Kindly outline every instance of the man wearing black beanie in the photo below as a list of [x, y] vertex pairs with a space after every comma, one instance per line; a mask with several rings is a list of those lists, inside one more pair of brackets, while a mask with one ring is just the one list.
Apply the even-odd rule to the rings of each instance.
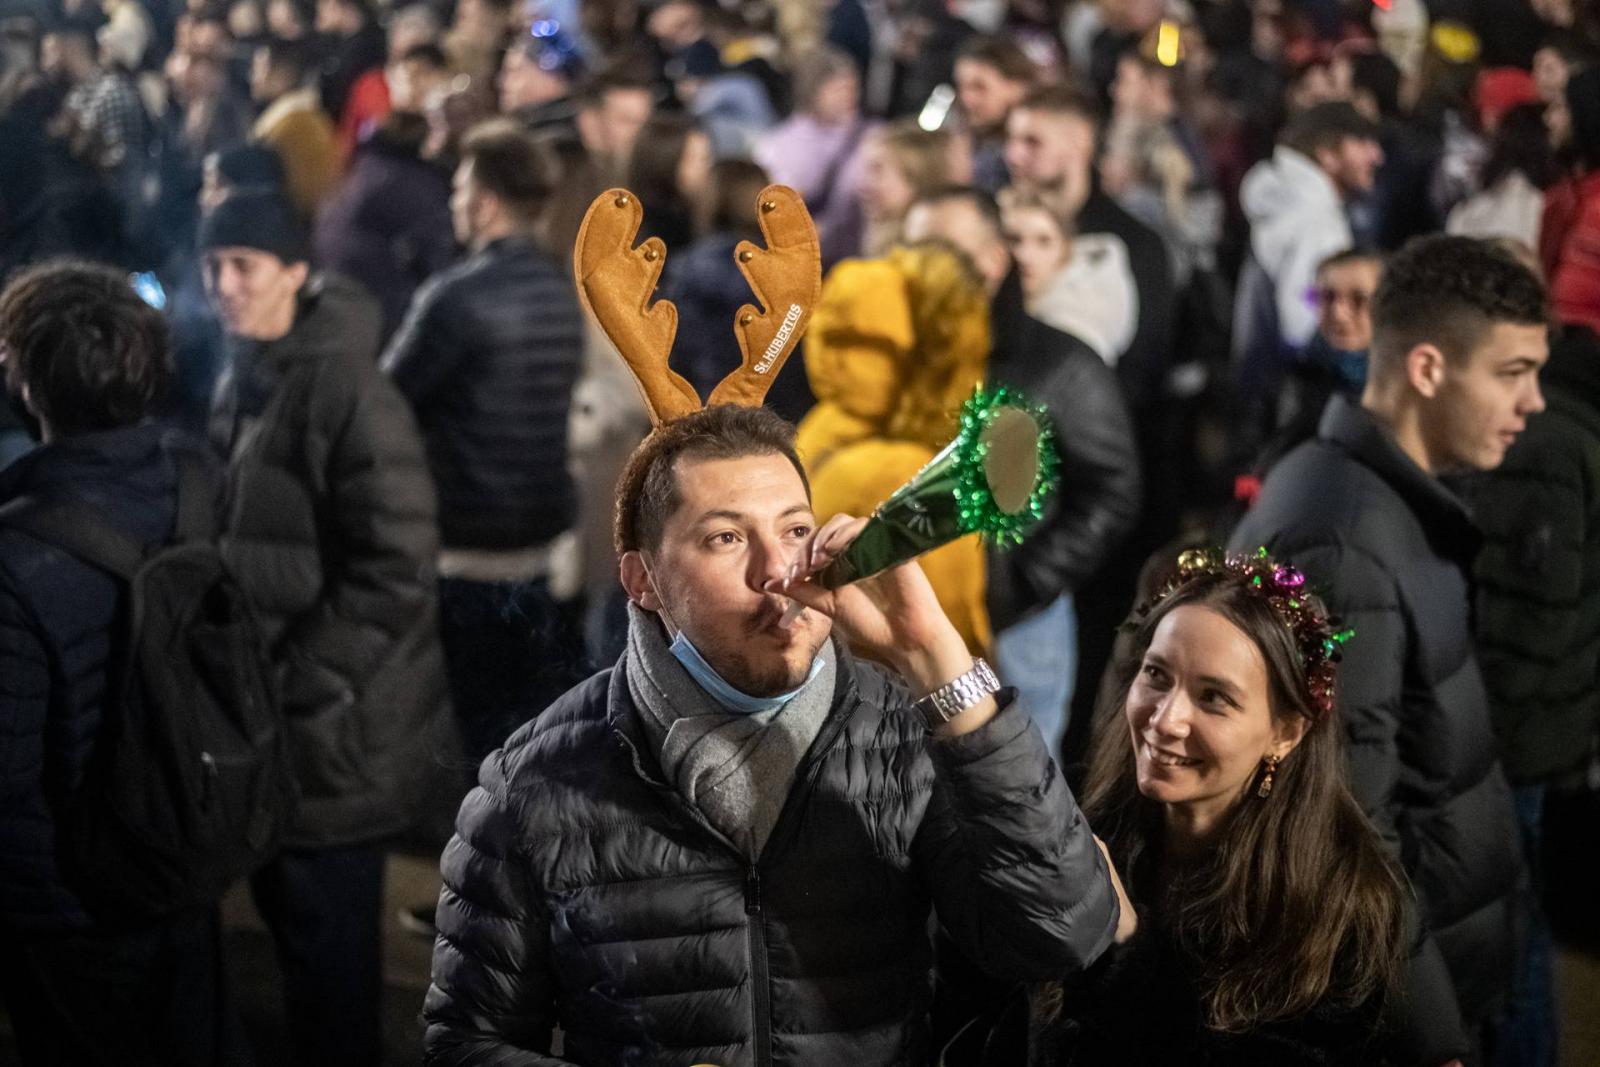
[[275, 935], [296, 1064], [376, 1065], [380, 1060], [380, 927], [385, 841], [408, 827], [431, 740], [429, 726], [446, 702], [432, 571], [438, 550], [435, 497], [418, 432], [405, 400], [375, 366], [381, 319], [375, 301], [351, 282], [312, 273], [298, 216], [279, 193], [239, 192], [223, 200], [202, 221], [200, 241], [206, 287], [228, 337], [232, 360], [213, 403], [212, 437], [230, 463], [223, 551], [237, 579], [256, 604], [276, 659], [302, 799], [282, 852], [251, 879], [255, 903]]

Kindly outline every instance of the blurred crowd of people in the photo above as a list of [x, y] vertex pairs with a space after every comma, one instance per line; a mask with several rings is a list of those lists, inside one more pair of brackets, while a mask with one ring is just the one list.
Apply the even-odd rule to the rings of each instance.
[[[763, 236], [759, 192], [773, 182], [799, 191], [816, 223], [825, 276], [806, 339], [765, 400], [796, 432], [738, 430], [729, 448], [794, 456], [816, 517], [867, 514], [949, 442], [975, 386], [1007, 386], [1042, 408], [1060, 456], [1059, 486], [1037, 529], [1010, 552], [967, 537], [922, 558], [938, 606], [971, 656], [988, 656], [1074, 787], [1110, 852], [1075, 851], [1073, 878], [1120, 871], [1142, 913], [1167, 906], [1141, 862], [1146, 838], [1097, 709], [1112, 700], [1143, 731], [1129, 660], [1174, 635], [1123, 624], [1187, 546], [1225, 543], [1297, 566], [1359, 637], [1344, 653], [1343, 734], [1276, 768], [1326, 717], [1269, 754], [1261, 797], [1328, 779], [1316, 826], [1252, 825], [1251, 834], [1373, 833], [1386, 850], [1348, 844], [1363, 886], [1397, 863], [1417, 905], [1362, 913], [1408, 947], [1409, 960], [1353, 968], [1355, 1015], [1257, 1046], [1149, 1044], [1148, 1061], [1352, 1063], [1351, 1026], [1377, 1028], [1371, 994], [1405, 967], [1435, 1028], [1379, 1063], [1554, 1064], [1553, 942], [1596, 951], [1594, 831], [1600, 800], [1600, 9], [1590, 0], [450, 0], [0, 0], [0, 212], [1, 504], [70, 490], [147, 542], [174, 528], [181, 456], [197, 455], [219, 489], [220, 554], [257, 610], [278, 671], [300, 802], [275, 857], [250, 877], [284, 969], [297, 1063], [375, 1063], [384, 848], [415, 819], [418, 778], [440, 762], [439, 721], [457, 726], [458, 779], [596, 669], [661, 651], [637, 639], [644, 596], [628, 584], [617, 485], [652, 424], [617, 350], [580, 308], [570, 264], [586, 208], [607, 188], [629, 189], [667, 252], [657, 293], [678, 308], [672, 367], [703, 398], [743, 359], [732, 323], [751, 298], [736, 249]], [[0, 516], [0, 933], [32, 954], [7, 994], [30, 1063], [98, 1062], [133, 1018], [176, 1012], [194, 1025], [150, 1040], [152, 1062], [238, 1062], [249, 1053], [203, 994], [155, 1007], [131, 994], [94, 1023], [65, 994], [92, 972], [124, 986], [158, 966], [204, 969], [219, 947], [214, 916], [106, 947], [54, 854], [58, 807], [90, 770], [122, 627], [115, 588], [14, 529]], [[447, 851], [429, 1040], [438, 1062], [511, 1062], [461, 1036], [517, 1014], [485, 967], [527, 997], [565, 996], [522, 956], [570, 950], [544, 940], [463, 947], [515, 891], [484, 872], [523, 793], [502, 791], [463, 808], [463, 835]], [[1231, 931], [1172, 913], [1172, 939], [1095, 986], [1067, 977], [1031, 1008], [1031, 1063], [1116, 1063], [1105, 1036], [1134, 1025], [1113, 1002], [1197, 948], [1245, 953]], [[1180, 1031], [1235, 1035], [1289, 1011], [1234, 970]], [[597, 1062], [633, 1062], [594, 1031], [625, 982], [528, 1026], [565, 1028]], [[940, 947], [940, 998], [987, 964], [980, 922]], [[1087, 965], [1111, 940], [1122, 882], [1093, 898], [1105, 937], [1073, 933], [1072, 963]], [[1193, 594], [1253, 638], [1273, 672], [1283, 657], [1224, 589]], [[594, 872], [555, 845], [519, 847], [575, 886]], [[849, 1047], [803, 1045], [749, 1062], [854, 1062]], [[1052, 930], [998, 931], [997, 959]], [[931, 891], [953, 914], [983, 898]], [[568, 799], [590, 821], [631, 818]]]

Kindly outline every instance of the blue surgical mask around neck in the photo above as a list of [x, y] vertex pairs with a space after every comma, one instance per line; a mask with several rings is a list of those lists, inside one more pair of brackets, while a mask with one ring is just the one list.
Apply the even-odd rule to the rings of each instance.
[[823, 668], [821, 650], [813, 659], [806, 681], [791, 691], [768, 697], [752, 696], [732, 685], [715, 670], [665, 610], [665, 600], [654, 580], [651, 560], [641, 553], [647, 579], [661, 604], [660, 618], [676, 632], [669, 645], [669, 650], [700, 687], [726, 710], [738, 714], [756, 714], [780, 710], [812, 681]]
[[700, 687], [727, 711], [739, 714], [755, 714], [779, 710], [802, 691], [822, 671], [823, 661], [820, 652], [813, 660], [806, 681], [793, 690], [767, 697], [752, 696], [733, 686], [715, 670], [680, 629], [669, 645], [669, 650]]

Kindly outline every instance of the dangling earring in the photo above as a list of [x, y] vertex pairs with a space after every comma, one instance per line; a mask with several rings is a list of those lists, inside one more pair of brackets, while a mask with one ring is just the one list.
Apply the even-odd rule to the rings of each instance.
[[1266, 798], [1272, 793], [1274, 775], [1280, 761], [1280, 757], [1270, 754], [1264, 757], [1266, 772], [1257, 792], [1258, 797]]

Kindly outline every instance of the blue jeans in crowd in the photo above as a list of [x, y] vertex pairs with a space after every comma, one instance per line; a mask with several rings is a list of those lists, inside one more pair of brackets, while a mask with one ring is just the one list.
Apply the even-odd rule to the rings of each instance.
[[440, 630], [451, 697], [462, 738], [464, 755], [474, 771], [487, 755], [502, 746], [507, 737], [590, 673], [581, 633], [564, 608], [550, 594], [547, 581], [540, 579], [524, 582], [483, 582], [444, 577], [440, 582]]
[[1546, 786], [1539, 784], [1513, 787], [1513, 795], [1529, 876], [1526, 882], [1527, 898], [1522, 903], [1526, 933], [1519, 951], [1510, 1004], [1496, 1032], [1493, 1067], [1555, 1067], [1557, 1060], [1557, 1024], [1554, 993], [1552, 933], [1543, 908], [1544, 873], [1542, 869], [1543, 814]]
[[346, 847], [309, 850], [285, 850], [251, 877], [251, 889], [257, 908], [273, 935], [282, 978], [293, 1064], [308, 1067], [379, 1067], [382, 1060], [381, 998], [382, 994], [381, 925], [385, 848], [380, 842]]
[[1041, 731], [1053, 757], [1059, 759], [1060, 747], [1067, 728], [1070, 704], [1075, 687], [1077, 667], [1077, 622], [1071, 594], [1064, 594], [1042, 609], [995, 635], [995, 667], [1002, 684], [1016, 687], [1027, 711]]

